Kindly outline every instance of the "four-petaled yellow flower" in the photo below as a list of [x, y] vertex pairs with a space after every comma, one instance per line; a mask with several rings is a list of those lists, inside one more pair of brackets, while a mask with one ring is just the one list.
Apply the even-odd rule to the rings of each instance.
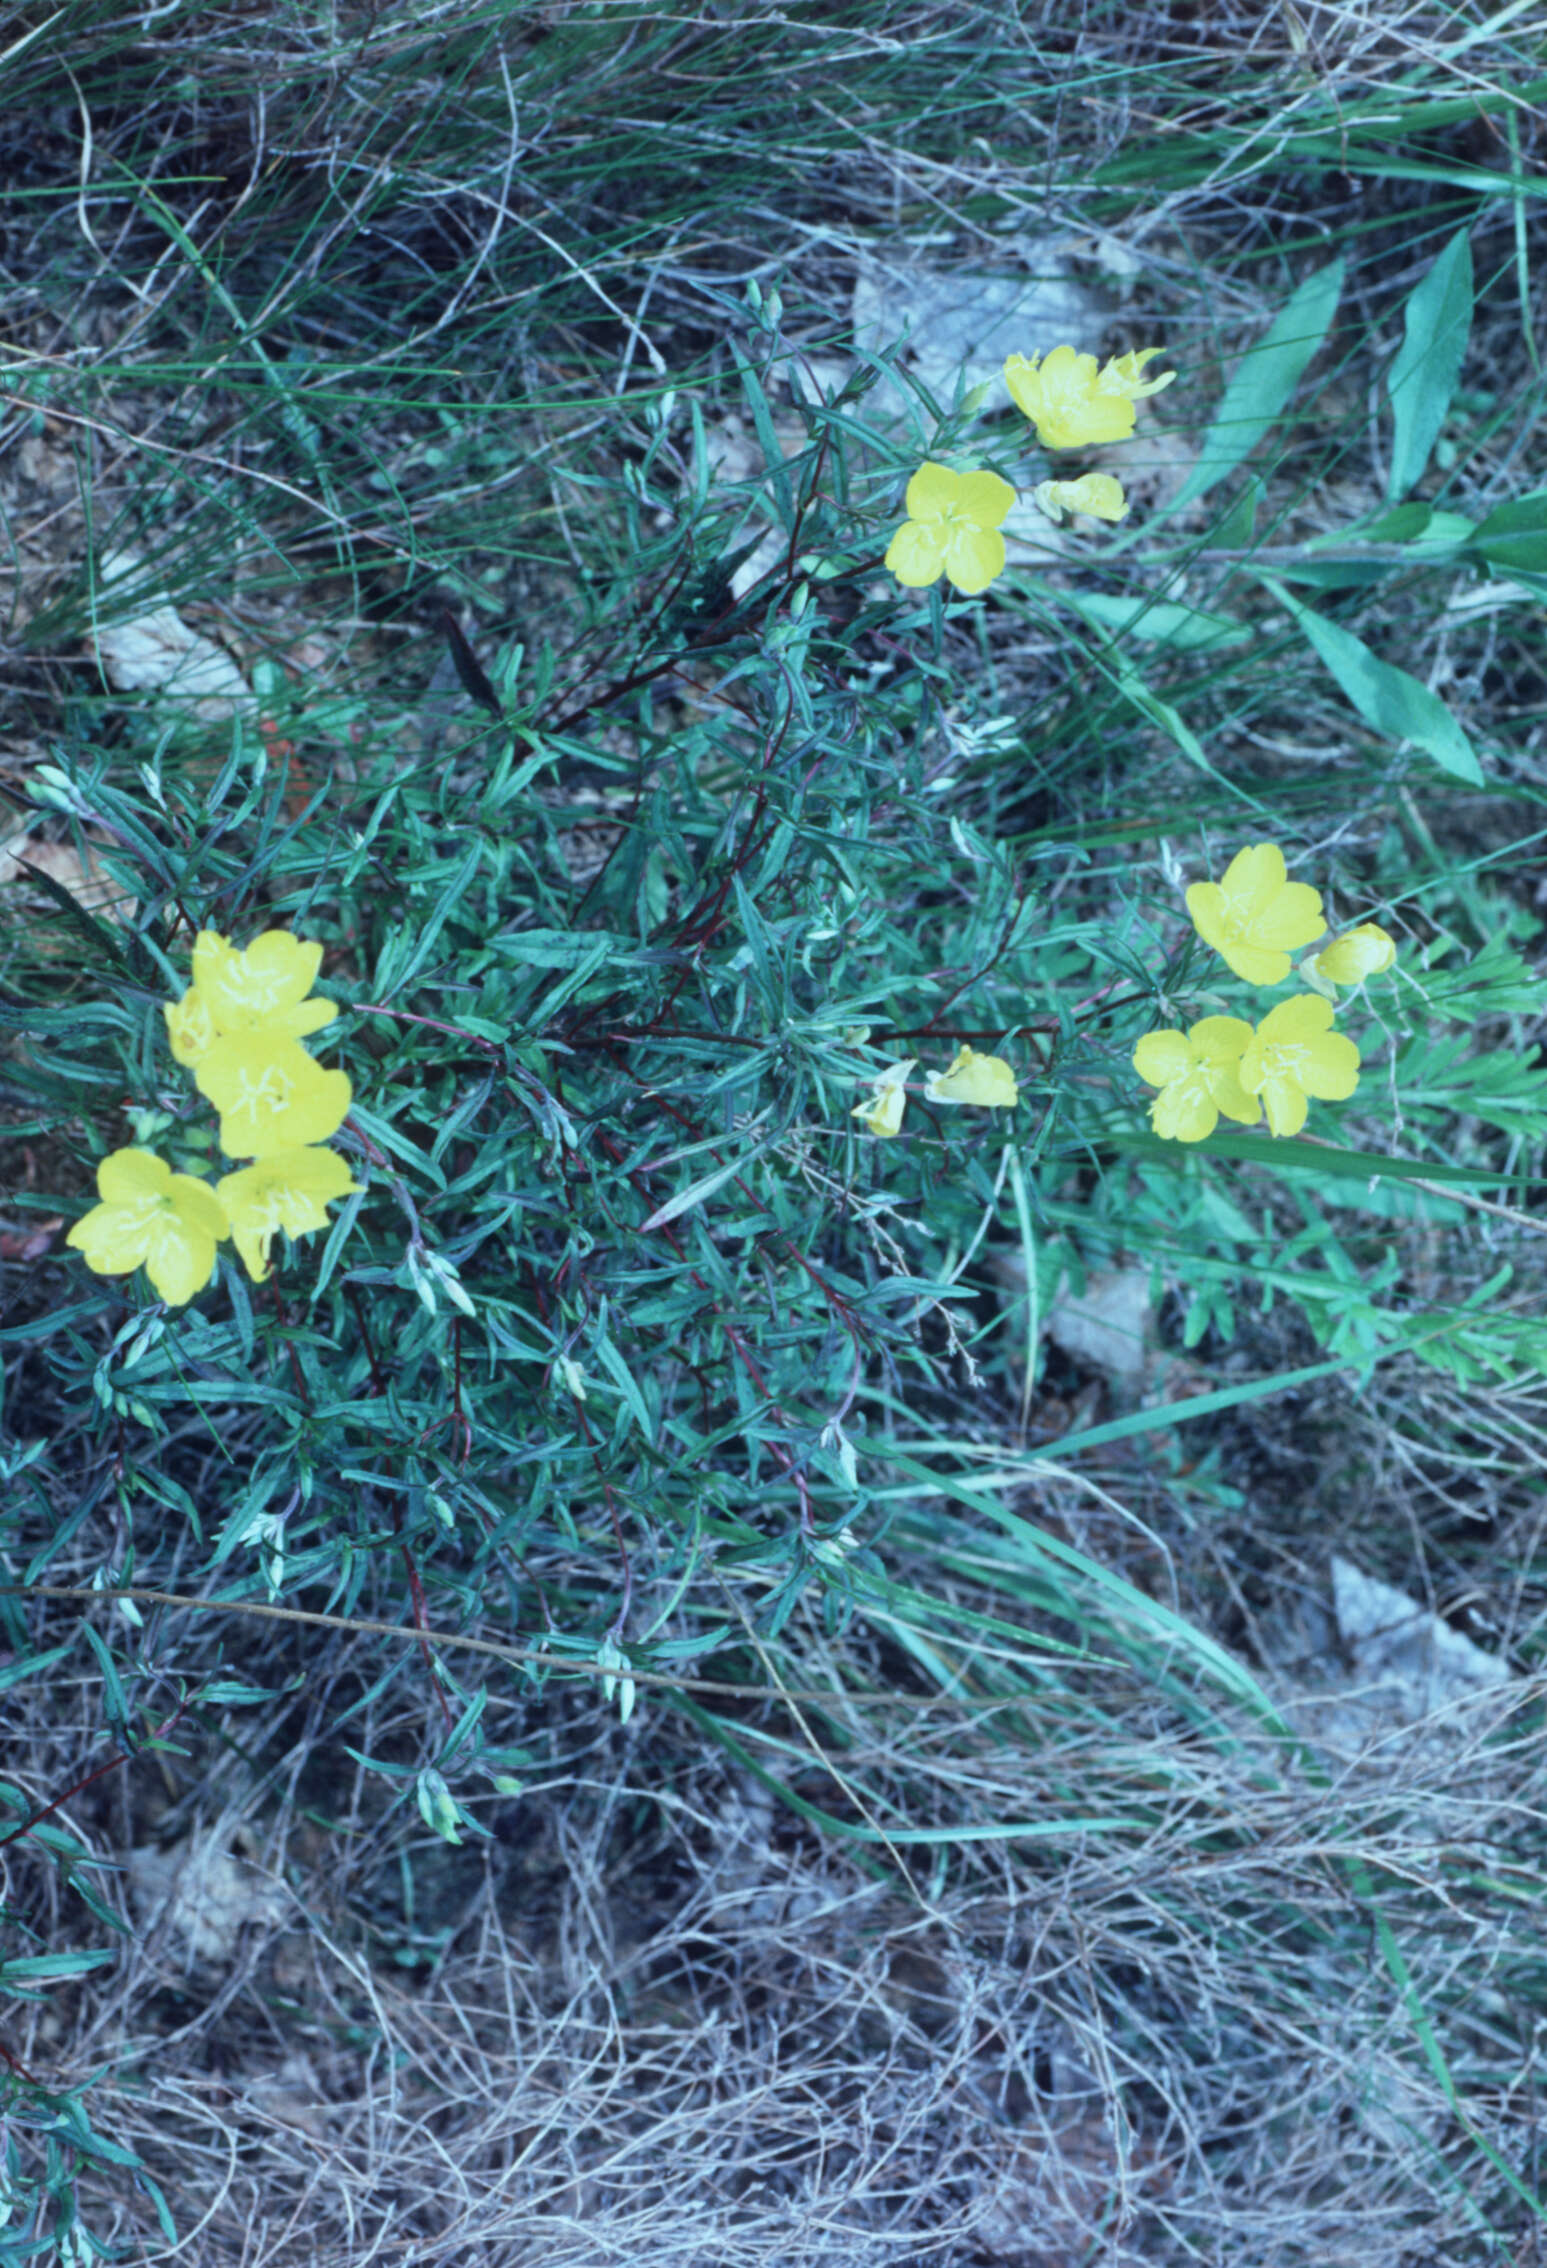
[[208, 1185], [190, 1176], [173, 1173], [163, 1160], [144, 1150], [129, 1147], [107, 1155], [96, 1170], [101, 1202], [73, 1225], [65, 1242], [81, 1252], [89, 1268], [100, 1274], [126, 1274], [143, 1264], [158, 1295], [170, 1305], [183, 1305], [206, 1286], [214, 1274], [217, 1243], [230, 1232], [220, 1202]]
[[875, 1136], [889, 1138], [898, 1134], [906, 1105], [905, 1081], [915, 1066], [916, 1058], [893, 1062], [874, 1079], [872, 1097], [855, 1106], [851, 1112]]
[[1033, 493], [1035, 504], [1054, 524], [1061, 524], [1065, 514], [1081, 514], [1116, 523], [1126, 516], [1130, 508], [1119, 480], [1107, 473], [1089, 473], [1076, 480], [1046, 480], [1038, 484]]
[[1252, 1027], [1242, 1019], [1212, 1015], [1193, 1024], [1187, 1034], [1175, 1029], [1150, 1032], [1139, 1041], [1131, 1060], [1140, 1078], [1160, 1090], [1149, 1109], [1155, 1132], [1163, 1138], [1191, 1142], [1204, 1140], [1213, 1132], [1221, 1114], [1243, 1125], [1257, 1124], [1261, 1106], [1241, 1083], [1241, 1061], [1253, 1038]]
[[945, 1072], [926, 1075], [925, 1096], [931, 1103], [963, 1104], [992, 1109], [1013, 1107], [1018, 1099], [1018, 1085], [1011, 1066], [1002, 1058], [977, 1052], [969, 1046], [961, 1046]]
[[1290, 970], [1289, 950], [1311, 942], [1324, 928], [1320, 894], [1309, 885], [1287, 882], [1283, 853], [1276, 844], [1264, 843], [1244, 847], [1232, 860], [1221, 883], [1195, 883], [1186, 892], [1186, 906], [1199, 936], [1222, 955], [1234, 974], [1251, 984], [1266, 987], [1282, 982]]
[[310, 1146], [301, 1146], [278, 1151], [223, 1177], [217, 1185], [230, 1230], [250, 1277], [259, 1281], [267, 1272], [272, 1237], [281, 1228], [291, 1237], [328, 1226], [327, 1203], [355, 1192], [347, 1162], [335, 1151]]
[[1249, 1094], [1261, 1096], [1270, 1130], [1276, 1136], [1298, 1135], [1306, 1122], [1308, 1099], [1343, 1100], [1353, 1095], [1358, 1081], [1360, 1056], [1354, 1041], [1331, 1029], [1334, 1008], [1328, 1000], [1309, 993], [1296, 995], [1275, 1006], [1259, 1025], [1240, 1061], [1240, 1082]]
[[1114, 358], [1098, 369], [1095, 356], [1066, 345], [1054, 348], [1046, 357], [1011, 355], [1004, 365], [1004, 378], [1014, 401], [1035, 426], [1039, 441], [1048, 449], [1065, 450], [1128, 440], [1135, 430], [1135, 401], [1164, 389], [1177, 376], [1173, 371], [1151, 380], [1142, 376], [1144, 365], [1163, 350], [1152, 348]]
[[1384, 973], [1394, 965], [1397, 950], [1395, 941], [1385, 929], [1374, 923], [1365, 923], [1342, 935], [1300, 964], [1301, 974], [1314, 983], [1319, 979], [1336, 986], [1353, 987], [1363, 983], [1368, 977]]
[[229, 1033], [262, 1029], [299, 1039], [329, 1023], [337, 1013], [333, 1002], [307, 996], [319, 970], [323, 949], [318, 941], [303, 941], [286, 931], [263, 931], [243, 950], [216, 932], [200, 931], [192, 955], [194, 986], [218, 1032]]
[[999, 528], [1015, 501], [1015, 490], [991, 471], [960, 473], [928, 461], [909, 480], [905, 500], [908, 518], [893, 536], [885, 557], [885, 566], [908, 588], [921, 588], [933, 583], [943, 572], [953, 587], [967, 595], [980, 594], [1005, 566], [1005, 544]]
[[347, 1073], [322, 1069], [296, 1040], [281, 1033], [259, 1030], [223, 1034], [213, 1043], [194, 1068], [197, 1086], [221, 1113], [220, 1142], [231, 1157], [260, 1157], [325, 1141], [338, 1130], [350, 1106], [352, 1092]]

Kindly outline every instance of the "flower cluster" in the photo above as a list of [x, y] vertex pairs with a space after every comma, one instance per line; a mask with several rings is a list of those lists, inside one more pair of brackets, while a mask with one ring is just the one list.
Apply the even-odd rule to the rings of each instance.
[[[1018, 1099], [1018, 1085], [1011, 1066], [1003, 1059], [962, 1045], [945, 1071], [925, 1074], [924, 1098], [932, 1103], [995, 1109], [1014, 1107]], [[891, 1062], [873, 1081], [870, 1098], [853, 1107], [851, 1115], [860, 1120], [869, 1132], [880, 1137], [893, 1137], [899, 1132], [906, 1103], [906, 1081], [916, 1066], [916, 1058]]]
[[[931, 586], [941, 574], [964, 595], [980, 594], [1003, 568], [1006, 555], [1001, 526], [1017, 499], [1013, 487], [987, 470], [958, 472], [931, 460], [910, 478], [905, 498], [907, 519], [892, 537], [884, 563], [906, 588]], [[1176, 372], [1146, 379], [1143, 369], [1162, 349], [1149, 348], [1097, 363], [1096, 358], [1065, 344], [1044, 357], [1011, 355], [1004, 365], [1005, 380], [1014, 401], [1032, 423], [1043, 448], [1062, 451], [1131, 439], [1135, 428], [1135, 402], [1170, 385]], [[1110, 473], [1088, 473], [1074, 480], [1045, 479], [1033, 492], [1038, 508], [1057, 524], [1067, 514], [1081, 514], [1111, 522], [1121, 521], [1129, 508], [1120, 482]]]
[[282, 931], [263, 932], [243, 951], [215, 932], [203, 931], [194, 943], [193, 981], [181, 999], [164, 1006], [171, 1051], [218, 1110], [220, 1147], [233, 1159], [250, 1161], [211, 1186], [134, 1147], [111, 1153], [98, 1167], [99, 1204], [74, 1225], [66, 1240], [97, 1274], [126, 1274], [143, 1264], [160, 1298], [181, 1305], [205, 1288], [214, 1274], [217, 1243], [231, 1237], [254, 1281], [266, 1274], [273, 1237], [281, 1228], [293, 1237], [327, 1225], [327, 1204], [355, 1191], [346, 1161], [322, 1145], [339, 1130], [351, 1103], [348, 1075], [323, 1069], [300, 1042], [335, 1018], [335, 1005], [310, 993], [323, 950]]
[[[1273, 1136], [1294, 1136], [1304, 1128], [1310, 1099], [1346, 1100], [1358, 1085], [1360, 1054], [1355, 1042], [1333, 1029], [1337, 986], [1353, 987], [1395, 965], [1396, 943], [1378, 923], [1363, 923], [1301, 961], [1297, 973], [1315, 988], [1277, 1003], [1255, 1027], [1236, 1016], [1210, 1015], [1182, 1030], [1151, 1031], [1134, 1049], [1133, 1065], [1140, 1078], [1159, 1090], [1151, 1106], [1151, 1123], [1162, 1138], [1193, 1142], [1209, 1137], [1222, 1115], [1243, 1125], [1255, 1125], [1264, 1114]], [[1282, 850], [1270, 842], [1238, 851], [1219, 883], [1195, 883], [1186, 893], [1187, 908], [1197, 933], [1243, 982], [1266, 989], [1290, 976], [1291, 953], [1324, 935], [1321, 894], [1306, 884], [1289, 882]]]

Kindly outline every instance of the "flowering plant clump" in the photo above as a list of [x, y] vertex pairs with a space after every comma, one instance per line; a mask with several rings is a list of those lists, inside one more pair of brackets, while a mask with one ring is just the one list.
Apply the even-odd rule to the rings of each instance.
[[997, 475], [986, 471], [957, 473], [937, 463], [927, 462], [909, 479], [905, 500], [908, 518], [893, 536], [884, 563], [906, 587], [926, 587], [943, 573], [952, 586], [967, 595], [978, 595], [1003, 569], [1006, 553], [1000, 526], [1016, 500], [1014, 489]]
[[[1007, 557], [1001, 527], [1016, 501], [1016, 491], [996, 474], [982, 470], [960, 472], [929, 460], [909, 480], [905, 498], [907, 518], [893, 535], [883, 562], [905, 587], [923, 589], [944, 576], [956, 591], [978, 596], [1003, 569]], [[1005, 380], [1013, 399], [1033, 424], [1044, 449], [1065, 450], [1132, 439], [1137, 401], [1173, 383], [1175, 371], [1146, 379], [1143, 369], [1162, 349], [1151, 347], [1097, 363], [1096, 357], [1063, 344], [1042, 357], [1013, 354], [1004, 363]], [[1033, 491], [1037, 507], [1056, 524], [1074, 513], [1116, 523], [1130, 510], [1119, 479], [1108, 473], [1089, 473], [1074, 480], [1043, 480]]]
[[212, 1187], [139, 1148], [115, 1151], [98, 1167], [99, 1204], [74, 1225], [67, 1239], [96, 1273], [119, 1274], [144, 1264], [158, 1295], [170, 1304], [184, 1304], [208, 1285], [214, 1274], [217, 1244], [232, 1236], [251, 1277], [259, 1281], [267, 1272], [272, 1236], [281, 1227], [292, 1237], [327, 1225], [326, 1204], [356, 1189], [344, 1159], [318, 1146], [339, 1130], [353, 1093], [346, 1073], [324, 1070], [299, 1042], [337, 1016], [335, 1003], [309, 994], [321, 962], [322, 946], [281, 931], [266, 931], [241, 950], [213, 931], [200, 931], [193, 951], [193, 981], [180, 1000], [164, 1005], [171, 1054], [220, 1112], [219, 1143], [228, 1156], [255, 1161]]
[[[1305, 1126], [1310, 1099], [1346, 1101], [1357, 1088], [1361, 1055], [1354, 1041], [1333, 1029], [1337, 986], [1354, 987], [1394, 966], [1397, 944], [1380, 925], [1367, 921], [1301, 959], [1296, 973], [1313, 988], [1280, 1002], [1255, 1026], [1228, 1015], [1204, 1018], [1185, 1033], [1166, 1029], [1142, 1037], [1131, 1058], [1138, 1076], [1159, 1091], [1149, 1107], [1153, 1126], [1161, 1137], [1191, 1142], [1208, 1138], [1222, 1114], [1250, 1126], [1264, 1113], [1272, 1136], [1297, 1136]], [[1320, 894], [1308, 885], [1289, 882], [1281, 847], [1263, 842], [1245, 847], [1232, 858], [1221, 883], [1195, 883], [1186, 892], [1187, 908], [1199, 937], [1217, 950], [1240, 980], [1265, 989], [1283, 982], [1291, 974], [1291, 950], [1310, 943], [1325, 931]]]

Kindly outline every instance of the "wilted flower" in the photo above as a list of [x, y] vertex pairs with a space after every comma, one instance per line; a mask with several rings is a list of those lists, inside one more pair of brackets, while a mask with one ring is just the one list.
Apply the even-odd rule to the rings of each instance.
[[330, 1022], [338, 1012], [333, 1002], [308, 996], [323, 957], [321, 943], [302, 940], [283, 930], [261, 932], [245, 949], [238, 950], [224, 937], [212, 931], [200, 931], [192, 953], [194, 984], [214, 1025], [222, 1034], [262, 1029], [300, 1038]]
[[1097, 383], [1101, 391], [1122, 394], [1132, 401], [1154, 395], [1173, 383], [1178, 373], [1173, 370], [1147, 380], [1143, 375], [1145, 365], [1164, 351], [1158, 347], [1133, 351], [1111, 359], [1103, 367]]
[[873, 1093], [869, 1099], [855, 1106], [850, 1114], [861, 1120], [868, 1132], [879, 1137], [894, 1137], [900, 1129], [906, 1102], [904, 1082], [915, 1067], [916, 1058], [891, 1063], [873, 1082]]
[[1039, 483], [1033, 493], [1038, 508], [1057, 525], [1065, 514], [1081, 514], [1116, 523], [1126, 516], [1130, 508], [1119, 480], [1107, 473], [1089, 473], [1073, 481], [1047, 480]]
[[992, 1109], [1013, 1107], [1018, 1099], [1018, 1085], [1011, 1066], [1003, 1058], [979, 1053], [967, 1045], [961, 1047], [944, 1073], [931, 1073], [926, 1076], [925, 1091], [928, 1101], [945, 1104], [962, 1104]]
[[1374, 923], [1365, 923], [1342, 935], [1300, 964], [1300, 973], [1313, 983], [1322, 980], [1335, 986], [1352, 987], [1363, 983], [1368, 977], [1384, 973], [1394, 965], [1397, 950], [1395, 941], [1385, 929]]
[[220, 1035], [199, 1061], [194, 1072], [198, 1088], [221, 1112], [220, 1146], [232, 1157], [259, 1157], [324, 1141], [337, 1131], [349, 1109], [352, 1092], [346, 1073], [322, 1069], [296, 1039], [266, 1031], [246, 1031]]
[[1186, 906], [1200, 938], [1219, 952], [1236, 975], [1254, 986], [1273, 986], [1290, 973], [1289, 951], [1311, 942], [1324, 927], [1320, 894], [1309, 885], [1287, 882], [1283, 852], [1273, 843], [1250, 845], [1235, 854], [1220, 884], [1209, 882], [1192, 885], [1186, 892]]
[[1004, 365], [1004, 378], [1014, 401], [1034, 425], [1044, 448], [1065, 450], [1131, 439], [1135, 426], [1134, 401], [1160, 391], [1176, 377], [1174, 371], [1146, 381], [1142, 375], [1144, 364], [1163, 350], [1154, 348], [1116, 358], [1098, 369], [1095, 356], [1066, 345], [1054, 348], [1045, 358], [1011, 355]]
[[933, 583], [943, 571], [951, 585], [968, 596], [983, 591], [1005, 565], [1005, 544], [999, 528], [1015, 501], [1015, 490], [991, 471], [960, 473], [928, 461], [910, 479], [906, 492], [907, 521], [893, 535], [884, 563], [906, 587], [919, 588]]
[[300, 1145], [265, 1155], [253, 1164], [222, 1177], [216, 1188], [235, 1242], [250, 1277], [257, 1281], [266, 1275], [273, 1235], [282, 1228], [291, 1238], [328, 1226], [327, 1203], [355, 1192], [348, 1164], [335, 1150]]
[[1160, 1089], [1149, 1108], [1154, 1131], [1163, 1138], [1191, 1142], [1206, 1139], [1214, 1130], [1221, 1114], [1245, 1126], [1257, 1123], [1261, 1110], [1256, 1098], [1245, 1090], [1240, 1077], [1241, 1060], [1253, 1037], [1251, 1026], [1242, 1019], [1213, 1015], [1194, 1023], [1186, 1034], [1175, 1029], [1150, 1032], [1138, 1042], [1131, 1060], [1141, 1080]]
[[208, 1284], [214, 1272], [217, 1243], [229, 1233], [226, 1218], [213, 1190], [192, 1176], [174, 1174], [164, 1161], [144, 1150], [129, 1147], [109, 1154], [96, 1169], [100, 1203], [73, 1225], [65, 1242], [81, 1252], [89, 1268], [102, 1275], [126, 1274], [143, 1264], [158, 1295], [169, 1304], [183, 1305]]
[[1358, 1082], [1360, 1057], [1355, 1042], [1331, 1029], [1334, 1012], [1331, 1002], [1309, 993], [1296, 995], [1280, 1003], [1260, 1022], [1240, 1063], [1240, 1080], [1247, 1093], [1261, 1096], [1271, 1132], [1276, 1136], [1298, 1135], [1306, 1122], [1308, 1098], [1343, 1100], [1352, 1095]]
[[187, 1068], [194, 1067], [217, 1036], [217, 1030], [206, 999], [196, 984], [191, 985], [179, 1001], [163, 1004], [171, 1050], [176, 1061]]

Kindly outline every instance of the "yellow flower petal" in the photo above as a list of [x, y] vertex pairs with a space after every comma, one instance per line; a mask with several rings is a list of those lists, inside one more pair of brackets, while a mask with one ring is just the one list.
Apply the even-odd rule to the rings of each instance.
[[992, 530], [999, 527], [1015, 504], [1016, 492], [1010, 484], [991, 471], [979, 470], [959, 475], [958, 505], [960, 512], [981, 529]]
[[158, 1295], [170, 1305], [182, 1305], [206, 1287], [215, 1273], [217, 1241], [181, 1220], [169, 1220], [157, 1227], [151, 1238], [145, 1261], [146, 1271]]
[[1214, 1131], [1220, 1112], [1201, 1072], [1167, 1086], [1153, 1100], [1150, 1111], [1151, 1121], [1157, 1135], [1164, 1139], [1193, 1142], [1205, 1139]]
[[993, 1109], [1014, 1107], [1018, 1099], [1018, 1085], [1011, 1066], [1003, 1059], [962, 1046], [944, 1073], [930, 1073], [926, 1078], [926, 1097], [931, 1102]]
[[1145, 1034], [1135, 1046], [1132, 1059], [1134, 1068], [1140, 1078], [1153, 1086], [1164, 1087], [1187, 1077], [1193, 1066], [1193, 1051], [1181, 1030], [1162, 1030]]
[[905, 587], [920, 588], [936, 582], [944, 567], [946, 546], [944, 530], [934, 525], [923, 525], [910, 521], [904, 523], [893, 535], [883, 563]]
[[143, 1199], [161, 1199], [167, 1195], [173, 1178], [171, 1170], [161, 1158], [143, 1149], [129, 1147], [104, 1156], [97, 1169], [98, 1192], [104, 1202], [116, 1206], [130, 1205]]
[[926, 461], [910, 478], [905, 494], [905, 509], [910, 520], [925, 522], [944, 518], [958, 500], [961, 476], [949, 468], [932, 461]]
[[1004, 568], [1006, 561], [1005, 540], [996, 530], [962, 527], [952, 531], [945, 548], [944, 567], [948, 582], [965, 595], [979, 595]]

